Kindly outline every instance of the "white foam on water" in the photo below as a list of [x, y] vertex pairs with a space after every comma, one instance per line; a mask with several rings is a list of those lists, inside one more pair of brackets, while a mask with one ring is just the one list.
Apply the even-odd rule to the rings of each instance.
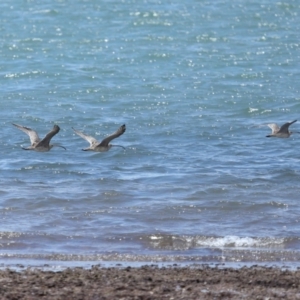
[[284, 245], [284, 239], [282, 238], [258, 238], [246, 237], [230, 236], [227, 236], [223, 237], [202, 237], [197, 240], [197, 245], [200, 246], [212, 247], [221, 248], [225, 247], [240, 248], [251, 248], [255, 247], [255, 248], [278, 247], [283, 247]]

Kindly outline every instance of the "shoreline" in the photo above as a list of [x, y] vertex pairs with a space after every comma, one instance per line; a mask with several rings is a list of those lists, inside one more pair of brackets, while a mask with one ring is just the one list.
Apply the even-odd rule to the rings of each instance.
[[254, 266], [237, 268], [223, 267], [211, 267], [206, 264], [192, 267], [172, 266], [167, 267], [154, 265], [146, 265], [139, 267], [111, 267], [93, 266], [87, 269], [81, 267], [67, 268], [59, 271], [47, 270], [42, 270], [36, 267], [17, 270], [8, 269], [0, 270], [1, 287], [0, 292], [0, 299], [34, 299], [38, 298], [47, 299], [272, 299], [277, 297], [287, 299], [300, 299], [300, 269], [290, 270], [273, 267]]
[[134, 268], [139, 268], [149, 266], [159, 268], [203, 268], [222, 269], [226, 268], [230, 269], [253, 268], [251, 267], [266, 268], [273, 268], [275, 269], [295, 271], [300, 269], [300, 263], [297, 261], [286, 261], [288, 262], [278, 261], [263, 262], [253, 261], [252, 262], [246, 261], [226, 261], [222, 262], [218, 261], [172, 261], [168, 260], [164, 261], [156, 260], [127, 260], [129, 261], [121, 260], [75, 260], [60, 260], [38, 259], [34, 258], [30, 259], [18, 258], [2, 259], [0, 257], [0, 271], [7, 269], [18, 271], [22, 271], [28, 269], [37, 269], [43, 271], [62, 271], [66, 269], [73, 269], [77, 268], [88, 269], [95, 267], [106, 269], [107, 268], [119, 268], [121, 269], [129, 267]]

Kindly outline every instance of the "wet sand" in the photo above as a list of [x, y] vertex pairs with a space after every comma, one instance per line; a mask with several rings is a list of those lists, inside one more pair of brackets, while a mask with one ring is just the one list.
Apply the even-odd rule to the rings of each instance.
[[246, 267], [238, 269], [228, 268], [221, 269], [206, 267], [168, 267], [145, 266], [137, 268], [109, 268], [93, 267], [89, 269], [77, 268], [71, 268], [56, 272], [37, 269], [29, 269], [18, 271], [8, 269], [0, 271], [0, 299], [6, 299], [279, 299], [300, 299], [300, 270], [292, 271], [275, 268], [257, 267]]

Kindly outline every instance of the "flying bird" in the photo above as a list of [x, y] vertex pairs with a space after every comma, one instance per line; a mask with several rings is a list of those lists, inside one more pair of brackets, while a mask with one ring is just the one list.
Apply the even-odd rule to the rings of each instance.
[[295, 120], [291, 122], [288, 122], [284, 124], [279, 128], [280, 127], [276, 124], [275, 123], [267, 124], [267, 126], [271, 128], [272, 132], [271, 134], [266, 136], [267, 137], [272, 137], [285, 138], [289, 138], [291, 134], [296, 133], [300, 133], [300, 132], [295, 132], [289, 131], [289, 126], [298, 121], [296, 120]]
[[72, 127], [75, 133], [90, 143], [90, 145], [88, 148], [82, 149], [84, 151], [107, 152], [111, 147], [120, 147], [124, 149], [125, 149], [123, 146], [110, 144], [111, 141], [116, 138], [120, 136], [126, 131], [126, 127], [125, 124], [121, 126], [120, 126], [118, 130], [112, 134], [103, 139], [101, 142], [97, 141], [94, 137], [87, 135], [81, 132], [76, 130]]
[[31, 144], [31, 146], [24, 148], [22, 147], [23, 150], [33, 150], [39, 152], [45, 152], [50, 151], [51, 148], [55, 146], [60, 147], [66, 150], [66, 148], [60, 145], [56, 144], [50, 144], [50, 140], [60, 131], [60, 127], [58, 125], [54, 125], [53, 129], [41, 140], [38, 135], [36, 131], [35, 131], [30, 128], [16, 124], [12, 123], [12, 125], [24, 132], [29, 136]]

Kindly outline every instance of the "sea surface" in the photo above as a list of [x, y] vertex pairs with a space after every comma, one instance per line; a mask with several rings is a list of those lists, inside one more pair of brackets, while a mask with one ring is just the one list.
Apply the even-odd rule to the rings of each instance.
[[[110, 261], [137, 262], [219, 262], [257, 264], [292, 263], [300, 266], [300, 134], [294, 133], [289, 139], [267, 138], [271, 130], [266, 124], [297, 120], [289, 129], [300, 133], [300, 2], [296, 0], [279, 1], [267, 0], [240, 1], [150, 0], [97, 1], [69, 0], [11, 0], [0, 2], [0, 126], [0, 264], [17, 261], [25, 265], [37, 261], [81, 263]], [[54, 147], [51, 151], [42, 153], [21, 150], [30, 145], [29, 137], [10, 123], [15, 123], [35, 129], [42, 138], [56, 123], [62, 129], [51, 141], [68, 149]], [[100, 140], [117, 130], [122, 124], [126, 124], [126, 133], [111, 142], [126, 148], [112, 147], [109, 152], [99, 153], [81, 151], [89, 144], [73, 132], [72, 127], [91, 135]]]

